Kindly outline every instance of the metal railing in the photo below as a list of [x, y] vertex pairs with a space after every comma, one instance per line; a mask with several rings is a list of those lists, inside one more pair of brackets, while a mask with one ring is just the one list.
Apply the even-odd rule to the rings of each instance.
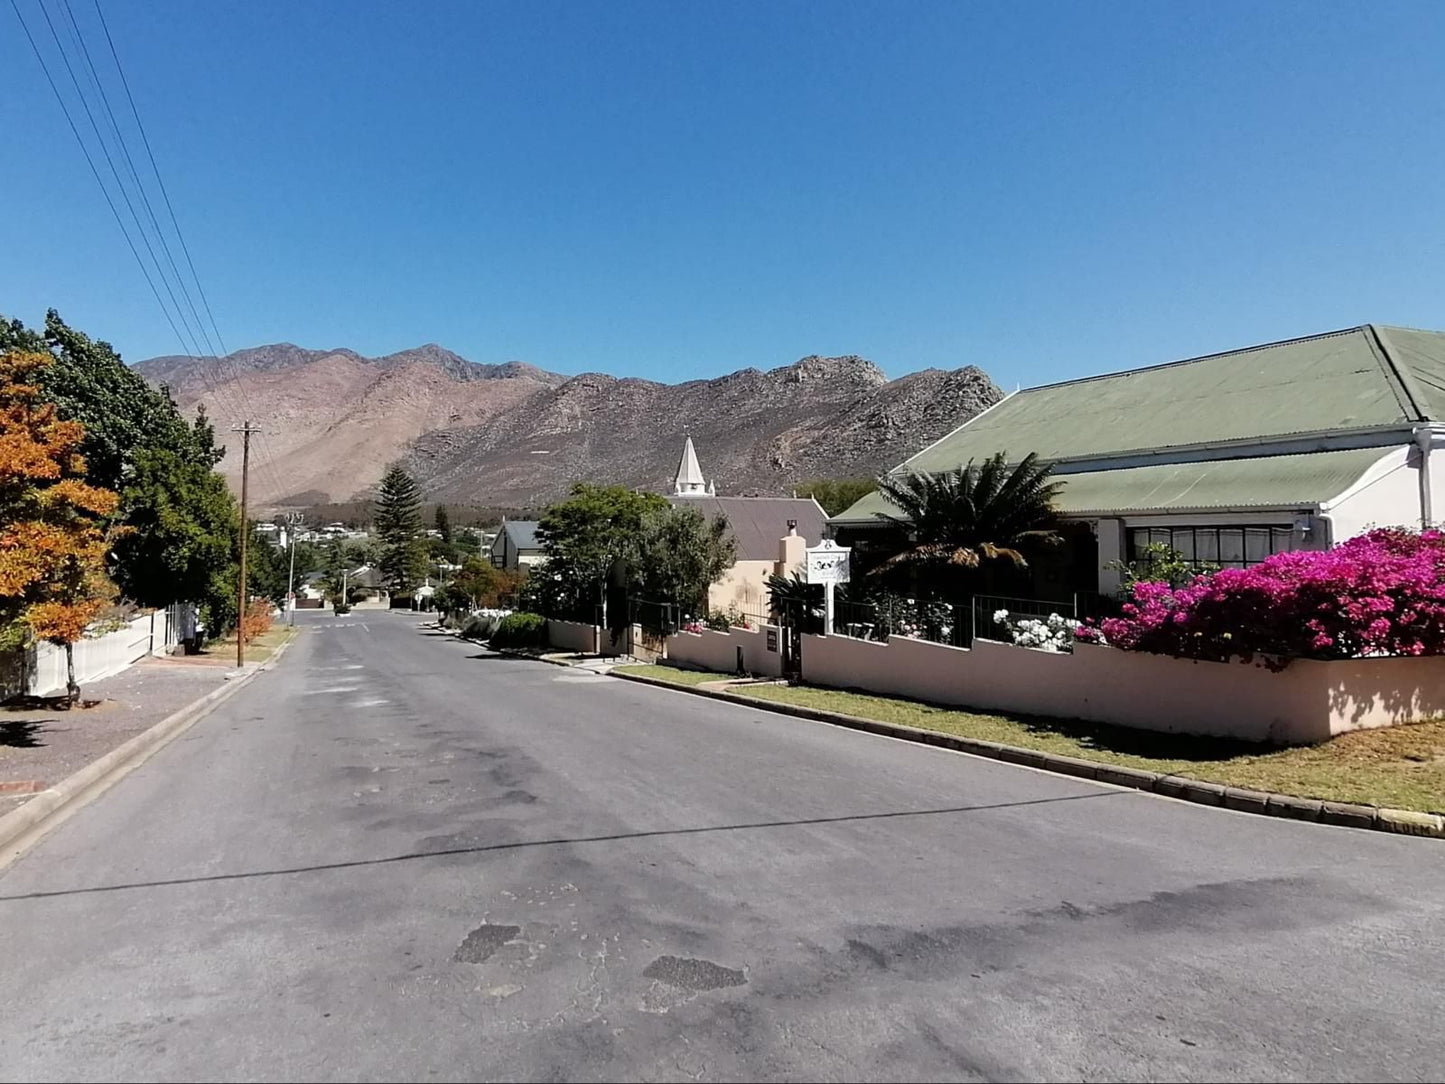
[[675, 633], [678, 628], [678, 608], [675, 604], [661, 601], [639, 598], [628, 598], [629, 624], [640, 626], [644, 630], [665, 636]]

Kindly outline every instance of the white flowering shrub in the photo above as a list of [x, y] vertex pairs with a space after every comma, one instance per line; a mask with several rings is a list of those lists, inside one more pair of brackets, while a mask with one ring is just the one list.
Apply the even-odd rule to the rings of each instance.
[[993, 614], [994, 623], [1002, 628], [1012, 643], [1018, 646], [1053, 652], [1071, 651], [1075, 631], [1079, 625], [1078, 621], [1053, 613], [1045, 619], [1030, 617], [1011, 619], [1008, 610], [1000, 609]]
[[485, 640], [490, 638], [505, 617], [509, 616], [513, 611], [509, 609], [491, 608], [484, 608], [472, 612], [463, 619], [461, 633], [466, 639]]

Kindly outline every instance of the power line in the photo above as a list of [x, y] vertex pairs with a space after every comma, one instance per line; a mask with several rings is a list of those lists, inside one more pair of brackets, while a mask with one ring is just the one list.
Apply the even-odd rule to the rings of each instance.
[[[171, 250], [165, 231], [161, 226], [114, 111], [69, 0], [61, 0], [72, 37], [90, 75], [92, 85], [100, 103], [151, 225], [154, 229], [167, 263], [208, 353], [214, 357], [216, 350]], [[208, 376], [207, 367], [203, 360], [200, 366], [201, 378], [222, 413], [240, 416], [236, 406]], [[157, 260], [157, 270], [162, 271]]]
[[[128, 103], [169, 218], [207, 318], [214, 333], [219, 350], [216, 356], [217, 368], [229, 364], [235, 389], [240, 396], [246, 416], [256, 416], [238, 369], [226, 346], [182, 231], [145, 127], [140, 115], [122, 63], [99, 0], [92, 0], [98, 19]], [[273, 463], [276, 457], [263, 429], [260, 439], [267, 452], [260, 462], [261, 470], [267, 473], [278, 497], [284, 495], [284, 487]], [[201, 360], [203, 379], [206, 363]], [[70, 0], [63, 0], [68, 8]], [[202, 323], [197, 313], [197, 324]]]
[[135, 224], [141, 239], [180, 321], [190, 335], [194, 352], [200, 354], [199, 340], [186, 320], [184, 311], [178, 301], [151, 243], [140, 217], [121, 178], [113, 156], [105, 142], [73, 67], [45, 4], [42, 0], [39, 6], [73, 86], [118, 188]]
[[151, 291], [177, 338], [185, 349], [185, 340], [165, 304], [138, 251], [87, 147], [28, 25], [15, 0], [10, 0], [12, 8], [36, 57], [71, 130], [127, 244]]

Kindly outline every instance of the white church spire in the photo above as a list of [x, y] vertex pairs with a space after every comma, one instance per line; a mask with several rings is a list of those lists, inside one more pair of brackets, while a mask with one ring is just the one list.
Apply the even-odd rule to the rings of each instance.
[[699, 496], [707, 494], [708, 488], [702, 473], [691, 437], [687, 435], [684, 447], [674, 483], [674, 494], [678, 496]]

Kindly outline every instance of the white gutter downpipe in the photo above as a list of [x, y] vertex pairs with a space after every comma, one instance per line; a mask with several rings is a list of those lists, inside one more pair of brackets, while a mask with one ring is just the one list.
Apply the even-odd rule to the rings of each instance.
[[1436, 427], [1432, 425], [1424, 425], [1414, 428], [1413, 434], [1421, 455], [1418, 475], [1421, 529], [1430, 529], [1433, 525], [1433, 507], [1430, 468], [1430, 456], [1436, 433]]

